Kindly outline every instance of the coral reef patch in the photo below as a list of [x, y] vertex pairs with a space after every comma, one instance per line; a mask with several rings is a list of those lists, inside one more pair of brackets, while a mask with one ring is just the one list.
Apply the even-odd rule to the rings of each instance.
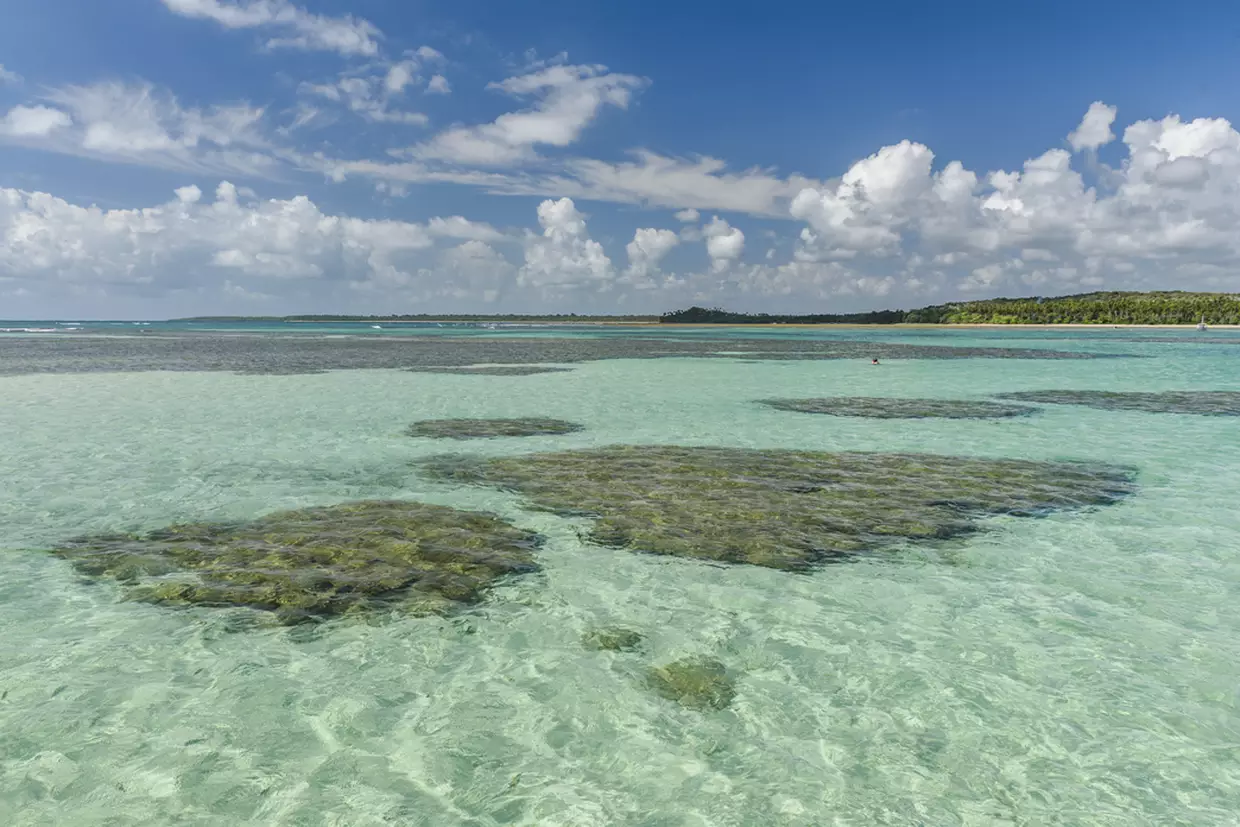
[[729, 706], [735, 697], [735, 682], [724, 664], [713, 658], [702, 656], [691, 656], [652, 668], [647, 675], [647, 685], [661, 696], [694, 710], [720, 710]]
[[1088, 390], [1047, 390], [998, 394], [997, 398], [1025, 402], [1087, 406], [1104, 410], [1220, 416], [1240, 416], [1240, 391], [1175, 391], [1153, 392], [1123, 392]]
[[397, 605], [414, 614], [438, 613], [479, 600], [487, 588], [502, 577], [536, 570], [533, 554], [540, 537], [487, 514], [407, 501], [365, 501], [274, 513], [250, 522], [227, 524], [200, 523], [180, 524], [143, 534], [107, 534], [77, 538], [52, 551], [89, 577], [115, 579], [126, 586], [129, 598], [161, 604], [248, 607], [274, 612], [281, 622], [293, 623]]
[[661, 446], [614, 446], [595, 449], [488, 458], [457, 454], [432, 457], [418, 462], [421, 472], [441, 481], [497, 487], [519, 493], [535, 508], [565, 516], [594, 518], [588, 539], [603, 546], [728, 563], [743, 563], [795, 571], [863, 552], [881, 550], [903, 542], [947, 539], [978, 531], [981, 518], [998, 515], [1030, 516], [1115, 503], [1136, 489], [1131, 469], [1103, 464], [1002, 460], [933, 455]]
[[774, 399], [758, 400], [763, 404], [776, 409], [786, 411], [847, 417], [858, 417], [882, 419], [913, 419], [932, 418], [965, 419], [1004, 418], [1029, 415], [1037, 409], [1022, 405], [1011, 405], [979, 400], [925, 399], [869, 397], [828, 397], [805, 399]]

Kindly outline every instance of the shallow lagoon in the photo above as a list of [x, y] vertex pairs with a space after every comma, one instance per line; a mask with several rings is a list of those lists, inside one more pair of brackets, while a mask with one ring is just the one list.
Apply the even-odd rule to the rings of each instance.
[[[1240, 390], [1234, 343], [1165, 331], [589, 331], [561, 333], [544, 351], [563, 355], [565, 338], [607, 342], [652, 334], [722, 352], [757, 341], [1044, 349], [1142, 356], [1125, 360], [913, 359], [760, 360], [762, 356], [569, 360], [572, 371], [521, 376], [453, 375], [367, 367], [314, 374], [251, 375], [119, 361], [106, 341], [93, 352], [128, 372], [54, 372], [92, 356], [76, 333], [68, 363], [44, 337], [33, 369], [28, 336], [0, 338], [0, 422], [0, 624], [0, 820], [7, 824], [497, 825], [1221, 824], [1240, 809], [1240, 624], [1240, 438], [1235, 419], [1044, 405], [1036, 416], [999, 420], [890, 420], [794, 415], [754, 400], [834, 396], [989, 399], [993, 393], [1033, 390]], [[1139, 492], [1117, 505], [1038, 518], [990, 518], [986, 532], [935, 546], [910, 545], [802, 574], [633, 553], [586, 544], [589, 522], [530, 510], [516, 493], [430, 481], [415, 466], [444, 445], [405, 435], [411, 421], [456, 418], [551, 417], [583, 424], [580, 433], [471, 441], [461, 449], [492, 456], [627, 443], [811, 450], [922, 452], [1033, 460], [1074, 459], [1136, 466]], [[393, 497], [493, 512], [545, 537], [536, 571], [498, 586], [479, 606], [441, 618], [392, 615], [292, 627], [253, 624], [245, 609], [175, 609], [122, 600], [121, 586], [86, 580], [44, 550], [78, 534], [156, 529], [175, 522], [251, 519], [276, 510]], [[698, 656], [727, 666], [736, 693], [724, 710], [685, 708], [650, 690], [650, 668]], [[619, 626], [644, 635], [640, 648], [611, 652], [582, 645], [592, 630]], [[284, 345], [236, 333], [224, 349], [268, 366]]]

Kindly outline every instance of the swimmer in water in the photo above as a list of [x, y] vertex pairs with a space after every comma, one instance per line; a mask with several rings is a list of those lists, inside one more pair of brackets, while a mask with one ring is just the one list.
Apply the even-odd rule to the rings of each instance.
[[879, 365], [879, 361], [878, 358], [872, 358], [872, 365]]

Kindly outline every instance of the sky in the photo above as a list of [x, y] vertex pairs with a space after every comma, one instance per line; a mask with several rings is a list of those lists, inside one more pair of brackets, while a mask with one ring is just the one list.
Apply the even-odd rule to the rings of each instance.
[[696, 304], [753, 312], [833, 313], [1000, 296], [1057, 295], [1107, 289], [1240, 290], [1240, 52], [1240, 5], [1183, 1], [1174, 10], [1133, 2], [913, 3], [500, 2], [491, 0], [0, 0], [0, 318], [128, 318], [316, 313], [659, 313]]

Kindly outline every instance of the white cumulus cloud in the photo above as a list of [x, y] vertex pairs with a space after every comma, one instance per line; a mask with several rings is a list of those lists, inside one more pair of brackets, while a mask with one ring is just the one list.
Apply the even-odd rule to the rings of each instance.
[[584, 216], [579, 212], [571, 198], [563, 198], [556, 200], [546, 200], [539, 204], [536, 215], [543, 231], [540, 236], [531, 234], [526, 243], [524, 264], [518, 273], [517, 282], [519, 286], [569, 288], [592, 284], [600, 286], [613, 276], [612, 265], [600, 244], [589, 237]]
[[480, 239], [505, 240], [494, 228], [456, 216], [435, 218], [424, 224], [392, 220], [371, 220], [328, 214], [303, 195], [288, 199], [256, 200], [229, 182], [220, 182], [211, 201], [194, 184], [177, 189], [173, 201], [145, 208], [104, 210], [94, 206], [80, 206], [45, 193], [0, 188], [0, 275], [27, 284], [31, 290], [57, 291], [71, 285], [142, 285], [146, 291], [217, 287], [227, 282], [242, 290], [251, 286], [247, 279], [281, 282], [373, 283], [389, 287], [421, 283], [421, 289], [438, 289], [430, 267], [439, 238], [472, 241], [486, 246]]
[[671, 230], [651, 228], [639, 228], [635, 232], [633, 239], [625, 247], [629, 262], [627, 274], [634, 281], [640, 283], [659, 267], [661, 261], [681, 240], [677, 233]]
[[722, 218], [715, 216], [704, 228], [707, 252], [711, 260], [713, 270], [717, 272], [724, 270], [738, 260], [744, 250], [745, 236], [741, 230], [732, 226]]
[[72, 118], [62, 111], [44, 106], [27, 107], [19, 105], [10, 110], [0, 121], [0, 135], [16, 138], [42, 138], [57, 130], [69, 126], [72, 122]]
[[399, 93], [416, 80], [418, 67], [414, 61], [400, 61], [389, 67], [383, 82], [384, 87], [387, 92], [393, 94]]
[[1116, 118], [1117, 108], [1099, 101], [1091, 104], [1078, 127], [1068, 135], [1068, 140], [1074, 151], [1095, 150], [1111, 142], [1116, 137], [1110, 129]]
[[[834, 187], [807, 188], [791, 201], [790, 214], [806, 223], [794, 252], [802, 274], [820, 273], [828, 264], [861, 277], [890, 276], [898, 267], [902, 285], [915, 294], [1080, 292], [1106, 285], [1129, 288], [1240, 289], [1240, 189], [1240, 135], [1227, 120], [1203, 118], [1187, 122], [1170, 116], [1131, 124], [1122, 134], [1128, 155], [1117, 169], [1102, 168], [1099, 186], [1089, 186], [1065, 149], [1051, 149], [1024, 162], [1020, 168], [978, 174], [956, 160], [933, 173], [929, 148], [908, 142], [885, 148], [852, 166]], [[1096, 149], [1108, 141], [1116, 109], [1096, 102], [1069, 139], [1075, 149]]]
[[195, 185], [188, 185], [173, 190], [178, 200], [182, 203], [191, 204], [196, 203], [202, 198], [202, 192], [200, 188]]

